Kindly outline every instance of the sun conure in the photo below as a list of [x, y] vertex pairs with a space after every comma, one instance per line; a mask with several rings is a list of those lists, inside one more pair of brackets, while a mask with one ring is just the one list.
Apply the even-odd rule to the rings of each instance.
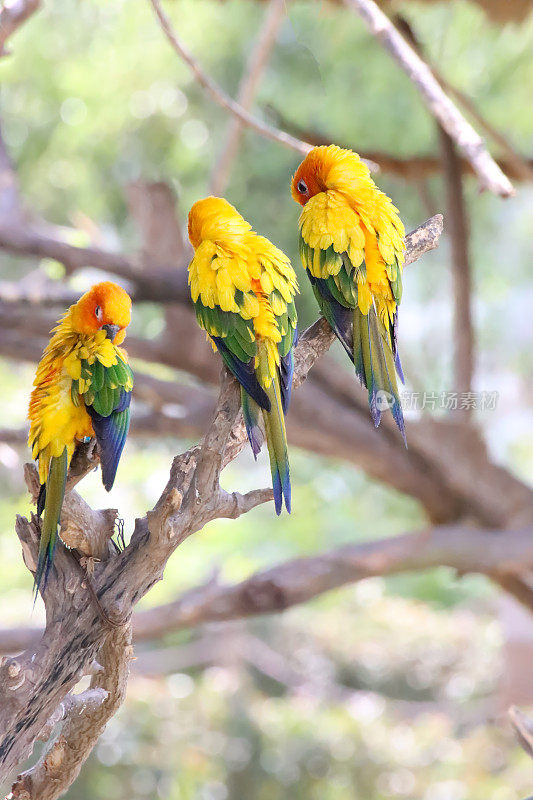
[[404, 381], [397, 348], [398, 307], [402, 293], [402, 268], [404, 257], [404, 227], [391, 200], [379, 190], [370, 176], [369, 170], [356, 153], [333, 145], [317, 147], [310, 151], [296, 171], [291, 184], [292, 197], [304, 207], [299, 219], [300, 239], [300, 255], [322, 313], [347, 352], [363, 385], [367, 388], [371, 414], [376, 427], [380, 423], [382, 411], [389, 407], [400, 431], [405, 440], [405, 429], [398, 389], [397, 374]]
[[195, 203], [191, 209], [188, 222], [189, 239], [195, 250], [189, 269], [189, 283], [198, 323], [207, 333], [226, 366], [241, 385], [242, 409], [248, 437], [255, 458], [258, 454], [263, 440], [258, 418], [262, 412], [271, 469], [276, 514], [281, 513], [283, 498], [288, 512], [291, 508], [291, 491], [285, 422], [290, 399], [293, 370], [293, 349], [297, 336], [294, 296], [297, 291], [296, 275], [287, 256], [267, 239], [257, 234], [232, 205], [222, 198], [208, 197]]
[[35, 591], [45, 587], [53, 561], [69, 465], [78, 443], [94, 437], [97, 441], [104, 486], [108, 492], [113, 485], [118, 465], [128, 432], [133, 375], [128, 363], [126, 352], [121, 348], [131, 316], [131, 299], [122, 288], [112, 282], [103, 282], [94, 286], [69, 309], [53, 330], [51, 339], [37, 368], [29, 409], [30, 426], [29, 443], [33, 457], [37, 459], [41, 488], [37, 504], [38, 516], [43, 514], [38, 561], [35, 577]]

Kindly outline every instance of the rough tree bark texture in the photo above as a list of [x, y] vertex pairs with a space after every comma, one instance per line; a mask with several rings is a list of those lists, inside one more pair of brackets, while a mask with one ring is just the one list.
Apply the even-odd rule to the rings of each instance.
[[[109, 553], [108, 558], [96, 565], [91, 581], [107, 617], [127, 626], [134, 606], [162, 575], [166, 561], [183, 540], [217, 517], [235, 518], [272, 498], [272, 489], [254, 490], [245, 495], [223, 492], [218, 481], [224, 465], [235, 458], [246, 444], [246, 436], [242, 420], [238, 420], [240, 396], [236, 383], [224, 372], [220, 393], [213, 420], [201, 444], [174, 458], [168, 483], [155, 507], [137, 522], [129, 544], [122, 553]], [[31, 752], [33, 744], [80, 677], [88, 672], [117, 630], [105, 622], [88, 592], [85, 579], [69, 552], [61, 548], [56, 557], [55, 566], [44, 596], [47, 618], [46, 629], [40, 642], [16, 658], [4, 658], [0, 667], [0, 780]], [[320, 320], [301, 336], [295, 355], [295, 387], [300, 385], [317, 359], [327, 351], [335, 337], [324, 320]], [[64, 755], [66, 748], [56, 742], [49, 751], [51, 762], [45, 760], [16, 781], [14, 791], [22, 791], [34, 781], [39, 782], [42, 770], [52, 763], [58, 775], [53, 788], [46, 784], [47, 800], [56, 797], [68, 786], [77, 771]], [[433, 220], [406, 238], [410, 260], [437, 244], [443, 222]], [[38, 521], [18, 517], [16, 527], [28, 566], [34, 566], [38, 544]], [[96, 723], [102, 725], [107, 712], [115, 710], [119, 689], [105, 686], [107, 694]], [[75, 480], [93, 467], [92, 454], [84, 451], [87, 461], [75, 464]], [[79, 751], [84, 759], [89, 751], [87, 735], [83, 734]], [[74, 493], [69, 492], [64, 502], [67, 516]], [[79, 718], [72, 730], [85, 730]]]
[[[15, 782], [14, 797], [57, 798], [75, 777], [106, 722], [122, 701], [130, 656], [130, 616], [137, 602], [161, 576], [168, 556], [187, 537], [218, 516], [236, 517], [271, 498], [271, 490], [256, 490], [244, 495], [223, 493], [218, 481], [221, 470], [246, 445], [242, 423], [238, 422], [238, 392], [225, 375], [217, 404], [210, 393], [141, 375], [137, 376], [136, 395], [149, 409], [135, 420], [134, 431], [196, 436], [212, 422], [201, 444], [174, 459], [169, 481], [154, 509], [137, 523], [129, 546], [119, 555], [108, 547], [114, 511], [94, 512], [71, 490], [65, 504], [63, 533], [86, 553], [102, 555], [91, 580], [110, 625], [92, 601], [87, 578], [76, 562], [61, 549], [46, 601], [47, 623], [43, 638], [26, 641], [28, 651], [0, 662], [0, 762], [4, 775], [29, 753], [36, 738], [48, 739], [53, 723], [63, 719], [62, 730], [37, 765]], [[291, 562], [230, 587], [210, 582], [163, 608], [165, 622], [174, 629], [202, 621], [277, 611], [342, 584], [374, 574], [446, 564], [462, 571], [483, 571], [531, 609], [533, 597], [526, 578], [532, 559], [528, 533], [533, 522], [533, 496], [529, 488], [489, 460], [481, 434], [451, 421], [421, 420], [409, 426], [409, 451], [387, 419], [376, 433], [369, 424], [366, 400], [354, 391], [354, 380], [320, 361], [303, 389], [295, 394], [289, 440], [318, 453], [333, 454], [363, 467], [369, 474], [419, 499], [432, 522], [447, 523], [421, 538], [416, 534]], [[135, 301], [150, 300], [167, 304], [167, 327], [158, 341], [129, 340], [130, 354], [182, 369], [216, 385], [219, 367], [191, 323], [185, 274], [187, 254], [172, 207], [173, 200], [164, 184], [130, 188], [130, 208], [144, 235], [143, 252], [135, 259], [93, 248], [74, 248], [56, 238], [48, 225], [29, 227], [21, 210], [16, 177], [4, 149], [0, 148], [1, 249], [20, 255], [54, 258], [64, 263], [69, 274], [87, 265], [111, 272], [129, 282]], [[408, 72], [428, 106], [465, 153], [460, 170], [474, 170], [491, 190], [509, 195], [510, 184], [445, 92], [436, 90], [427, 66], [398, 40], [398, 33], [370, 0], [343, 0], [369, 21], [371, 30]], [[36, 361], [56, 313], [46, 307], [51, 304], [67, 305], [77, 298], [57, 285], [34, 291], [6, 284], [0, 286], [0, 353]], [[187, 63], [199, 85], [241, 125], [303, 154], [309, 149], [308, 142], [263, 123], [228, 95], [203, 71], [176, 34], [157, 0], [151, 0], [157, 19], [177, 55]], [[329, 348], [334, 336], [322, 320], [305, 333], [297, 350], [296, 384], [301, 383], [317, 359]], [[408, 259], [413, 261], [438, 241], [443, 219], [435, 218], [409, 237]], [[17, 529], [27, 565], [34, 566], [38, 539], [37, 521], [18, 518]], [[381, 163], [392, 171], [426, 173], [441, 166], [432, 159], [414, 159], [404, 164], [381, 154]], [[84, 449], [72, 470], [69, 490], [94, 464], [94, 453]], [[78, 698], [69, 692], [83, 674], [92, 674], [91, 688]], [[175, 348], [173, 334], [179, 324], [189, 338], [187, 348]], [[165, 405], [179, 404], [187, 410], [182, 420], [165, 413]], [[140, 614], [134, 626], [140, 638], [153, 620]], [[523, 180], [530, 173], [511, 156], [508, 165]], [[465, 527], [465, 521], [490, 528], [518, 528], [504, 533]], [[39, 3], [21, 0], [10, 9], [35, 9]], [[35, 489], [33, 470], [26, 471], [29, 490]], [[73, 522], [83, 517], [83, 531]]]

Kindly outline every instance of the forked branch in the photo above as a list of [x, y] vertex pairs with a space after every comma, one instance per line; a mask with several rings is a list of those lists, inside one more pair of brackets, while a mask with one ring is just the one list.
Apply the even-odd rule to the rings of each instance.
[[462, 151], [470, 162], [478, 176], [483, 187], [499, 195], [506, 197], [513, 195], [514, 190], [510, 182], [490, 155], [483, 140], [472, 127], [444, 91], [427, 65], [407, 42], [384, 13], [373, 0], [343, 0], [345, 6], [357, 13], [365, 22], [371, 33], [380, 41], [418, 89], [428, 109]]
[[[59, 549], [44, 597], [47, 614], [47, 627], [40, 642], [15, 658], [4, 660], [0, 667], [0, 780], [31, 752], [34, 743], [78, 680], [102, 654], [113, 633], [105, 619], [123, 620], [126, 625], [137, 602], [162, 576], [167, 560], [181, 542], [217, 517], [236, 517], [271, 499], [271, 490], [255, 490], [244, 495], [226, 493], [220, 488], [219, 477], [224, 466], [235, 457], [245, 444], [246, 434], [238, 419], [239, 397], [234, 381], [225, 376], [213, 421], [202, 442], [174, 459], [167, 484], [154, 509], [137, 521], [129, 545], [120, 553], [112, 554], [96, 566], [91, 581], [98, 600], [96, 606], [87, 590], [87, 581], [64, 549]], [[65, 790], [96, 740], [105, 721], [107, 703], [120, 704], [124, 692], [115, 687], [94, 718], [84, 715], [63, 727], [70, 737], [68, 750], [79, 753], [72, 762], [61, 756], [54, 782], [43, 778], [37, 797], [52, 800]], [[295, 353], [295, 385], [303, 382], [314, 363], [331, 345], [334, 336], [322, 319], [304, 333]], [[442, 218], [434, 218], [406, 238], [409, 261], [436, 246], [442, 229]], [[28, 564], [34, 563], [39, 539], [39, 522], [18, 517], [17, 530]], [[58, 740], [49, 752], [56, 754], [62, 751]], [[86, 466], [83, 462], [77, 464], [77, 475], [82, 475]], [[64, 506], [68, 514], [72, 494], [67, 494]], [[39, 765], [30, 780], [41, 780]], [[97, 683], [91, 688], [109, 688]]]

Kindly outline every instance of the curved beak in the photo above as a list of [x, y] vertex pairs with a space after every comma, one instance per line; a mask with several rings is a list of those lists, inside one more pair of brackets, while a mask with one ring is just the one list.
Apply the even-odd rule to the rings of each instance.
[[105, 324], [100, 328], [106, 332], [106, 338], [110, 339], [112, 343], [120, 329], [120, 325], [110, 324]]

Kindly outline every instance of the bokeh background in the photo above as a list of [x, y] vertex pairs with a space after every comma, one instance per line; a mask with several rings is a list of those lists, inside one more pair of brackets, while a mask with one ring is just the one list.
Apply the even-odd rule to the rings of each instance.
[[[518, 613], [484, 577], [456, 575], [441, 568], [414, 575], [369, 579], [277, 616], [186, 631], [138, 647], [127, 702], [112, 721], [68, 797], [72, 800], [282, 800], [386, 800], [519, 800], [533, 792], [533, 762], [519, 747], [504, 716], [510, 688], [504, 691], [509, 614], [525, 640], [531, 635]], [[206, 194], [229, 121], [226, 113], [211, 102], [165, 42], [147, 2], [57, 0], [48, 4], [12, 39], [12, 54], [0, 63], [1, 130], [28, 208], [63, 230], [69, 241], [135, 253], [141, 241], [128, 209], [127, 186], [138, 181], [166, 181], [173, 188], [182, 220], [193, 201]], [[256, 112], [360, 149], [380, 151], [403, 159], [439, 153], [435, 127], [411, 83], [353, 14], [327, 3], [290, 2], [256, 98]], [[368, 540], [424, 527], [424, 514], [416, 502], [372, 480], [348, 463], [292, 449], [294, 514], [277, 519], [268, 505], [234, 521], [217, 521], [182, 545], [169, 563], [164, 578], [143, 601], [143, 607], [166, 602], [218, 570], [225, 581], [241, 580], [259, 568], [349, 542]], [[474, 317], [478, 351], [474, 389], [499, 392], [496, 408], [475, 413], [494, 458], [529, 483], [533, 474], [532, 347], [532, 184], [518, 182], [516, 197], [506, 200], [479, 191], [474, 177], [465, 180], [474, 286]], [[395, 3], [393, 8], [410, 22], [428, 54], [451, 83], [466, 93], [494, 127], [501, 130], [519, 153], [529, 154], [533, 143], [533, 17], [523, 14], [514, 20], [494, 18], [476, 1]], [[445, 236], [439, 249], [406, 270], [400, 343], [410, 390], [453, 391], [449, 245]], [[296, 208], [288, 193], [288, 180], [299, 156], [246, 130], [225, 194], [255, 226], [297, 261]], [[219, 83], [233, 96], [265, 14], [264, 4], [247, 0], [176, 0], [167, 6], [184, 40]], [[23, 445], [0, 441], [0, 626], [34, 625], [42, 621], [40, 603], [32, 610], [32, 577], [23, 564], [13, 518], [31, 511], [21, 469], [29, 456]], [[153, 505], [165, 482], [172, 456], [192, 443], [187, 439], [147, 436], [129, 440], [113, 492], [108, 497], [94, 473], [79, 488], [92, 507], [118, 507], [128, 538], [134, 519]], [[415, 182], [383, 171], [376, 179], [398, 205], [408, 230], [445, 205], [443, 182], [439, 173]], [[0, 360], [1, 428], [23, 429], [34, 364], [3, 356]], [[2, 280], [64, 276], [64, 267], [52, 260], [19, 259], [0, 253]], [[226, 473], [225, 485], [242, 489], [269, 484], [266, 457], [254, 464], [246, 452]], [[161, 307], [145, 304], [136, 308], [131, 334], [156, 338], [164, 323]], [[314, 302], [302, 275], [299, 314], [304, 326], [316, 317]], [[80, 292], [102, 275], [88, 268], [68, 277], [68, 286]], [[339, 370], [349, 368], [335, 347]], [[165, 378], [186, 379], [167, 367]]]

